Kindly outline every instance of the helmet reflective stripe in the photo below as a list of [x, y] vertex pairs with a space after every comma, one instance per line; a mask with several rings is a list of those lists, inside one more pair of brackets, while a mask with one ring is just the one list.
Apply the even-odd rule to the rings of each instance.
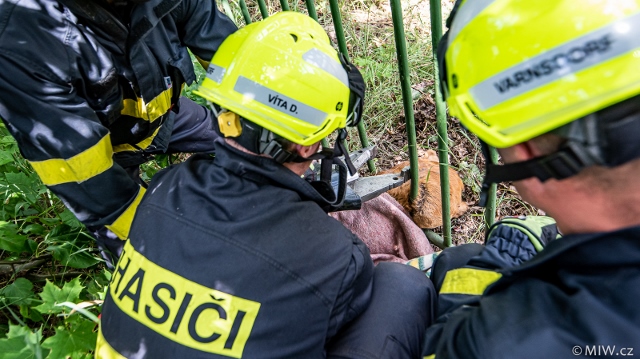
[[455, 20], [452, 24], [449, 33], [449, 44], [455, 39], [465, 26], [487, 7], [496, 0], [468, 0], [463, 2], [455, 14]]
[[212, 63], [210, 63], [207, 70], [207, 78], [208, 78], [215, 82], [219, 84], [221, 82], [224, 75], [226, 71], [226, 69], [222, 67]]
[[195, 93], [223, 108], [235, 113], [247, 120], [292, 142], [306, 146], [316, 143], [335, 130], [346, 126], [353, 81], [348, 70], [342, 67], [337, 51], [333, 48], [325, 31], [315, 20], [303, 14], [289, 11], [275, 14], [262, 21], [250, 24], [231, 35], [224, 41], [212, 59], [207, 76]]
[[313, 48], [306, 52], [302, 57], [305, 61], [313, 65], [318, 67], [332, 75], [340, 81], [347, 87], [349, 87], [349, 82], [347, 73], [340, 63], [336, 61], [328, 55], [320, 50], [315, 48]]
[[322, 125], [324, 121], [327, 117], [327, 113], [323, 112], [259, 84], [240, 75], [233, 90], [243, 95], [245, 99], [249, 99], [270, 107], [283, 113], [308, 123], [318, 126]]
[[[565, 43], [551, 50], [545, 52], [493, 76], [469, 89], [479, 109], [485, 110], [517, 96], [571, 74], [609, 60], [640, 47], [640, 39], [637, 35], [640, 24], [640, 13], [638, 13]], [[635, 31], [630, 31], [635, 27]]]

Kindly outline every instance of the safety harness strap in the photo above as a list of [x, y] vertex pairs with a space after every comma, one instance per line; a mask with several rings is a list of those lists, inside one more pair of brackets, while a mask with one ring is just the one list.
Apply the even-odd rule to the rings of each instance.
[[347, 126], [356, 126], [361, 119], [363, 111], [366, 88], [366, 86], [362, 75], [357, 67], [347, 60], [344, 54], [339, 53], [339, 59], [348, 76], [350, 93], [350, 98], [348, 110], [349, 117], [347, 119]]

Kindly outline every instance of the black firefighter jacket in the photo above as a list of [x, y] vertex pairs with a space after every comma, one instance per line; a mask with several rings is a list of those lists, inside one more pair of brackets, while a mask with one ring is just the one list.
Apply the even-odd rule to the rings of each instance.
[[[182, 85], [196, 80], [187, 48], [203, 60], [210, 60], [221, 43], [236, 27], [228, 18], [219, 12], [213, 0], [154, 0], [113, 11], [115, 16], [98, 5], [104, 3], [99, 0], [0, 0], [0, 116], [16, 140], [23, 155], [31, 164], [42, 180], [85, 225], [96, 229], [106, 226], [122, 239], [126, 238], [137, 205], [144, 192], [112, 158], [112, 154], [143, 150], [164, 150], [171, 132], [174, 112], [169, 110], [179, 97]], [[89, 17], [75, 16], [65, 4], [83, 3], [93, 7]]]
[[469, 359], [474, 358], [500, 359], [613, 357], [620, 358], [640, 355], [640, 226], [614, 232], [583, 235], [568, 235], [550, 242], [537, 256], [530, 241], [520, 231], [504, 226], [490, 239], [482, 252], [471, 259], [466, 267], [448, 271], [440, 290], [438, 306], [439, 320], [427, 330], [425, 358]]
[[325, 343], [346, 323], [361, 313], [368, 304], [371, 293], [373, 266], [368, 249], [362, 241], [321, 209], [327, 203], [309, 183], [269, 158], [251, 156], [217, 143], [215, 159], [200, 155], [155, 175], [132, 224], [131, 234], [113, 276], [102, 313], [97, 355], [103, 358], [142, 357], [157, 358], [323, 358]]

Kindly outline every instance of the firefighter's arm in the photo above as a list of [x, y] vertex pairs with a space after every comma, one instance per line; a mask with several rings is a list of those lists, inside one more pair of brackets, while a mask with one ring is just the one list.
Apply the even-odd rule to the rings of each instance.
[[[425, 353], [429, 359], [435, 353], [437, 347], [441, 357], [463, 357], [451, 353], [465, 354], [459, 351], [459, 345], [453, 345], [454, 341], [446, 331], [466, 330], [471, 338], [474, 331], [481, 331], [477, 323], [482, 323], [482, 311], [480, 307], [485, 291], [502, 277], [501, 270], [517, 266], [531, 259], [551, 241], [560, 238], [554, 219], [544, 216], [506, 218], [491, 227], [486, 238], [486, 245], [462, 267], [448, 270], [439, 288], [437, 322], [428, 329]], [[477, 347], [472, 339], [465, 344], [467, 352], [473, 352]]]
[[215, 0], [208, 1], [186, 0], [181, 3], [181, 11], [173, 12], [178, 17], [176, 21], [180, 27], [180, 35], [183, 42], [193, 53], [204, 68], [207, 69], [209, 62], [223, 41], [231, 34], [237, 30], [236, 24], [223, 13], [219, 9]]
[[441, 316], [462, 306], [474, 305], [478, 302], [484, 290], [501, 276], [499, 271], [517, 266], [531, 259], [551, 241], [559, 237], [555, 222], [552, 218], [544, 216], [531, 216], [529, 217], [509, 217], [493, 225], [489, 230], [484, 248], [477, 244], [465, 245], [448, 249], [437, 257], [433, 267], [432, 279], [439, 293], [439, 300], [438, 307]]
[[66, 75], [73, 70], [65, 69], [62, 63], [59, 68], [60, 74], [54, 73], [51, 66], [47, 67], [19, 55], [0, 53], [0, 115], [16, 140], [23, 156], [28, 160], [45, 185], [63, 201], [76, 217], [91, 229], [97, 229], [106, 226], [121, 238], [127, 237], [130, 223], [143, 191], [112, 158], [112, 149], [109, 132], [99, 120], [95, 112], [79, 94], [72, 76]]

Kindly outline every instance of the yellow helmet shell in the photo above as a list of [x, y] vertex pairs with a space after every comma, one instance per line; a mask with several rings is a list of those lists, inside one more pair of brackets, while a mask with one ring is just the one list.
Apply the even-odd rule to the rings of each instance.
[[286, 11], [276, 14], [262, 21], [251, 24], [230, 35], [222, 44], [211, 61], [204, 81], [195, 93], [297, 144], [310, 145], [318, 142], [336, 129], [345, 127], [350, 93], [347, 72], [342, 66], [337, 53], [323, 28], [311, 18], [299, 13]]
[[445, 57], [448, 103], [451, 115], [458, 117], [465, 126], [488, 144], [497, 147], [507, 147], [527, 140], [640, 93], [640, 0], [591, 0], [587, 1], [561, 0], [530, 1], [526, 0], [468, 0], [461, 4], [453, 19], [449, 33]]

